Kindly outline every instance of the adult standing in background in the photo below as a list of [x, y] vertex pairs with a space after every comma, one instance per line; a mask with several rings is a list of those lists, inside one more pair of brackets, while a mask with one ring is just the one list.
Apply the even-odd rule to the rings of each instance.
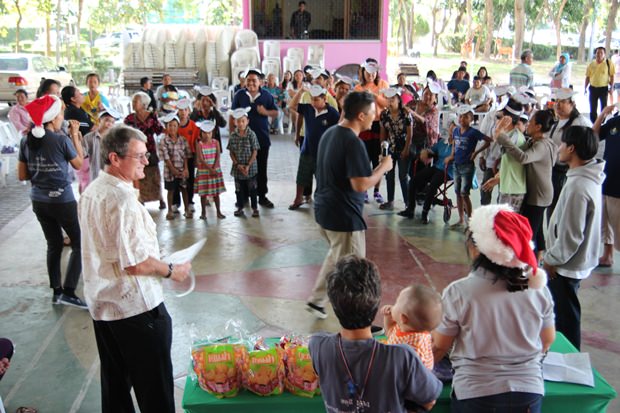
[[606, 58], [606, 49], [602, 47], [595, 48], [595, 60], [588, 65], [586, 72], [586, 77], [584, 87], [584, 94], [589, 90], [590, 120], [592, 123], [597, 119], [598, 107], [599, 101], [601, 110], [607, 106], [607, 101], [609, 92], [613, 86], [615, 71], [615, 64]]
[[26, 130], [30, 127], [30, 117], [25, 107], [28, 102], [28, 95], [25, 89], [20, 88], [15, 91], [14, 94], [16, 101], [9, 111], [7, 116], [9, 120], [13, 125], [20, 135]]
[[[260, 146], [256, 160], [258, 169], [257, 180], [258, 203], [267, 208], [273, 208], [274, 204], [267, 198], [268, 188], [267, 184], [268, 180], [267, 174], [267, 170], [269, 151], [271, 143], [269, 133], [269, 117], [274, 117], [278, 115], [278, 110], [271, 94], [270, 94], [261, 87], [264, 77], [263, 73], [257, 69], [248, 69], [245, 74], [246, 82], [246, 87], [238, 91], [233, 98], [232, 109], [251, 107], [251, 111], [248, 114], [249, 126], [256, 135]], [[235, 124], [232, 115], [229, 119], [229, 124], [230, 130], [234, 130]]]
[[147, 94], [151, 99], [148, 108], [154, 112], [156, 112], [157, 108], [156, 98], [154, 93], [152, 90], [152, 80], [148, 77], [142, 77], [140, 80], [140, 87], [141, 85], [140, 91], [141, 91]]
[[89, 133], [83, 137], [84, 156], [88, 156], [89, 162], [89, 183], [95, 180], [103, 168], [103, 164], [101, 158], [101, 141], [105, 135], [114, 125], [116, 121], [120, 120], [121, 115], [110, 107], [99, 114], [99, 126], [96, 130]]
[[162, 85], [158, 86], [155, 92], [156, 102], [158, 110], [162, 110], [164, 104], [165, 97], [164, 99], [163, 94], [167, 91], [167, 87], [172, 85], [172, 78], [170, 74], [166, 73], [162, 76]]
[[144, 206], [136, 198], [133, 182], [144, 178], [144, 171], [148, 164], [147, 139], [139, 130], [120, 125], [111, 129], [102, 141], [102, 153], [105, 169], [80, 197], [79, 214], [83, 232], [84, 291], [92, 318], [101, 366], [102, 413], [133, 412], [132, 386], [141, 412], [175, 413], [173, 374], [170, 352], [172, 340], [172, 322], [163, 301], [162, 277], [177, 282], [184, 281], [191, 269], [191, 263], [174, 265], [160, 260], [160, 251], [155, 223]]
[[525, 86], [530, 89], [533, 89], [534, 85], [534, 73], [531, 67], [533, 60], [533, 54], [530, 49], [523, 51], [520, 57], [521, 59], [521, 63], [513, 68], [510, 72], [509, 79], [510, 84], [518, 89], [521, 86]]
[[64, 117], [67, 120], [75, 120], [79, 122], [79, 130], [83, 137], [84, 136], [91, 131], [94, 125], [88, 113], [81, 107], [84, 101], [84, 96], [75, 86], [65, 86], [61, 92], [62, 99], [66, 106], [65, 108]]
[[292, 13], [291, 17], [290, 26], [290, 32], [291, 38], [296, 39], [308, 39], [309, 35], [308, 30], [311, 23], [311, 15], [305, 8], [307, 3], [303, 0], [298, 3], [298, 10]]
[[156, 135], [162, 134], [164, 130], [155, 113], [148, 110], [150, 99], [146, 93], [142, 92], [137, 92], [132, 97], [132, 105], [134, 112], [130, 114], [124, 119], [124, 123], [141, 131], [147, 137], [146, 146], [150, 155], [148, 159], [149, 163], [144, 169], [144, 177], [139, 182], [140, 202], [160, 201], [160, 209], [165, 209], [166, 205], [163, 199], [161, 188], [161, 175], [159, 167], [159, 161], [157, 148]]
[[318, 318], [325, 319], [327, 315], [325, 308], [327, 301], [327, 276], [341, 257], [350, 254], [355, 254], [360, 257], [365, 257], [366, 251], [365, 231], [367, 227], [363, 217], [364, 195], [368, 189], [374, 186], [393, 166], [392, 156], [385, 156], [374, 170], [370, 170], [370, 162], [365, 147], [358, 137], [361, 132], [370, 129], [375, 117], [376, 106], [374, 96], [367, 92], [353, 92], [344, 99], [344, 119], [338, 124], [333, 126], [324, 133], [318, 146], [316, 175], [317, 183], [314, 208], [316, 221], [320, 227], [320, 233], [328, 243], [329, 249], [308, 301], [306, 309]]
[[[69, 165], [76, 170], [82, 166], [83, 156], [81, 138], [77, 121], [69, 121], [69, 137], [60, 132], [64, 120], [61, 100], [55, 96], [46, 95], [25, 106], [35, 127], [21, 140], [18, 164], [18, 177], [20, 181], [30, 180], [32, 185], [30, 195], [34, 212], [41, 226], [47, 242], [47, 267], [50, 285], [53, 290], [52, 304], [63, 304], [86, 309], [86, 304], [75, 293], [82, 267], [81, 258], [81, 241], [76, 202], [71, 186], [72, 180], [69, 174]], [[61, 265], [63, 245], [63, 228], [69, 236], [72, 250], [68, 260], [65, 281], [61, 281]]]
[[560, 55], [559, 62], [553, 67], [549, 73], [551, 79], [550, 88], [570, 88], [570, 73], [571, 75], [570, 57], [569, 53], [564, 53]]

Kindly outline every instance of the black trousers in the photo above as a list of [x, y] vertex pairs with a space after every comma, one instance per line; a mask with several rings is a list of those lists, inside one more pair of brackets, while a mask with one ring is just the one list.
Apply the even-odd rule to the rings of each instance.
[[188, 203], [193, 204], [194, 191], [195, 173], [195, 159], [193, 156], [192, 158], [188, 158], [187, 162], [188, 166], [187, 191], [188, 197]]
[[532, 240], [535, 244], [535, 251], [543, 251], [546, 249], [546, 245], [544, 237], [544, 233], [543, 224], [546, 207], [536, 206], [523, 203], [521, 214], [527, 218], [530, 224], [533, 233]]
[[607, 86], [599, 87], [594, 87], [590, 84], [589, 89], [590, 118], [590, 119], [593, 124], [597, 118], [598, 110], [598, 102], [600, 102], [600, 110], [604, 109], [607, 105], [608, 94], [609, 90]]
[[[409, 194], [408, 207], [411, 211], [415, 211], [417, 193], [422, 190], [428, 185], [423, 206], [423, 212], [429, 212], [433, 199], [437, 192], [437, 189], [444, 183], [444, 171], [434, 167], [425, 167], [425, 168], [417, 170], [415, 176], [409, 183]], [[419, 161], [418, 164], [422, 164]]]
[[267, 172], [269, 152], [269, 147], [265, 148], [262, 148], [258, 150], [256, 162], [257, 162], [258, 173], [257, 174], [257, 193], [259, 198], [264, 198], [268, 192], [268, 187], [267, 185], [268, 181]]
[[561, 191], [563, 187], [566, 182], [566, 174], [568, 170], [568, 167], [564, 165], [555, 165], [552, 170], [552, 179], [553, 193], [553, 197], [551, 205], [547, 209], [547, 221], [549, 222], [559, 198]]
[[[77, 201], [65, 203], [48, 203], [33, 201], [33, 210], [40, 224], [47, 242], [47, 266], [50, 285], [50, 288], [63, 288], [75, 290], [82, 270], [80, 229], [77, 210]], [[62, 228], [66, 232], [71, 241], [71, 252], [67, 266], [66, 275], [64, 283], [61, 282], [61, 263], [63, 248], [64, 249]]]
[[555, 321], [555, 326], [556, 330], [564, 334], [569, 341], [580, 351], [580, 344], [581, 334], [580, 325], [581, 309], [579, 300], [577, 295], [580, 285], [580, 280], [566, 277], [559, 275], [554, 279], [548, 280], [548, 287], [553, 298], [554, 303]]
[[[492, 200], [493, 190], [489, 191], [484, 191], [481, 189], [480, 191], [480, 195], [481, 199], [480, 201], [481, 205], [487, 205], [491, 204]], [[485, 184], [488, 180], [494, 177], [493, 169], [487, 166], [487, 168], [484, 172], [483, 175], [482, 182], [480, 185], [480, 187]]]
[[149, 311], [126, 319], [115, 321], [94, 321], [95, 334], [101, 365], [102, 413], [135, 413], [130, 391], [133, 387], [141, 413], [175, 413], [172, 363], [170, 354], [172, 339], [172, 328], [171, 319], [163, 303]]

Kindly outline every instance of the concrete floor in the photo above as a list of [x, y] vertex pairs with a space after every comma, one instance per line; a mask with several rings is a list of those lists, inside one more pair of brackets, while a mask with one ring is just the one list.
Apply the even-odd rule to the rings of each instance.
[[[294, 180], [297, 164], [297, 150], [289, 137], [274, 137], [269, 166], [270, 197], [277, 207], [272, 210], [261, 209], [261, 217], [240, 219], [233, 216], [234, 185], [228, 174], [230, 164], [226, 155], [223, 159], [228, 192], [222, 196], [224, 220], [217, 220], [213, 206], [208, 212], [208, 221], [179, 219], [167, 221], [155, 202], [146, 206], [158, 225], [160, 244], [164, 253], [188, 246], [202, 237], [208, 237], [207, 245], [194, 262], [197, 279], [196, 290], [187, 297], [177, 298], [171, 288], [166, 291], [166, 303], [173, 319], [174, 335], [172, 354], [175, 370], [177, 411], [181, 412], [182, 388], [189, 361], [190, 329], [194, 328], [202, 334], [218, 333], [229, 319], [240, 320], [249, 331], [274, 336], [290, 331], [309, 333], [320, 330], [336, 331], [339, 325], [333, 314], [323, 321], [317, 321], [304, 311], [304, 304], [326, 252], [326, 246], [319, 236], [310, 205], [305, 205], [295, 212], [287, 209], [294, 197]], [[0, 229], [0, 336], [10, 337], [17, 346], [11, 368], [0, 384], [0, 392], [9, 413], [21, 406], [37, 407], [41, 413], [85, 412], [92, 413], [100, 410], [98, 357], [90, 317], [86, 311], [52, 305], [45, 265], [45, 240], [29, 205], [23, 212], [14, 212]], [[397, 209], [393, 212], [384, 212], [373, 202], [365, 208], [369, 229], [367, 234], [368, 256], [377, 263], [382, 274], [384, 303], [392, 303], [401, 288], [412, 282], [429, 284], [441, 291], [448, 283], [468, 273], [462, 234], [447, 229], [441, 219], [441, 208], [433, 212], [431, 225], [423, 226], [416, 220], [406, 220], [394, 214], [403, 204], [397, 190]], [[620, 256], [616, 256], [616, 265], [610, 269], [597, 271], [583, 284], [580, 294], [583, 310], [583, 350], [590, 353], [593, 364], [617, 390], [620, 384], [620, 326], [619, 315]], [[29, 189], [15, 183], [12, 175], [9, 188], [0, 188], [0, 208], [3, 218], [7, 218], [9, 200]], [[607, 411], [620, 413], [620, 404], [616, 399]], [[472, 199], [477, 203], [478, 194], [474, 193]]]

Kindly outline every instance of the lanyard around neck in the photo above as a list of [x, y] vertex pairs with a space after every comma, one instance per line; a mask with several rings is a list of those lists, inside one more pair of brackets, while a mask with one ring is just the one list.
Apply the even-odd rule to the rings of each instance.
[[356, 384], [354, 380], [343, 350], [342, 343], [342, 337], [339, 333], [338, 338], [338, 344], [341, 357], [347, 373], [349, 378], [347, 384], [350, 396], [354, 396], [360, 401], [362, 400], [364, 395], [367, 384], [373, 365], [378, 342], [375, 339], [373, 346], [372, 352], [367, 371], [364, 381], [363, 386], [360, 391], [359, 386]]

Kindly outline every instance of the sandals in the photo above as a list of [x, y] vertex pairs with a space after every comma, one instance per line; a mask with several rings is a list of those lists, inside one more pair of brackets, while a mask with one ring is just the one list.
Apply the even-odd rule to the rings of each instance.
[[303, 202], [294, 202], [287, 208], [290, 210], [295, 210], [299, 209], [302, 204], [303, 206]]
[[226, 216], [220, 213], [218, 213], [217, 216], [218, 219], [225, 219], [226, 217]]

